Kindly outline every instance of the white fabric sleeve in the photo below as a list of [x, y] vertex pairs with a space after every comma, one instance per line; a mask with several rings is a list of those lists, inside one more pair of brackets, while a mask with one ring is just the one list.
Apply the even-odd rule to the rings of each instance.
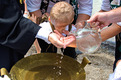
[[119, 63], [116, 67], [114, 71], [115, 72], [109, 75], [109, 79], [107, 80], [121, 80], [121, 62], [119, 62]]
[[101, 10], [110, 11], [111, 10], [110, 1], [108, 0], [102, 0]]
[[91, 16], [92, 12], [93, 0], [77, 0], [79, 5], [78, 14], [86, 14], [90, 16]]
[[42, 28], [41, 27], [36, 36], [36, 38], [44, 39], [43, 40], [49, 44], [52, 43], [48, 41], [48, 37], [49, 35], [52, 31], [51, 27], [48, 27], [51, 25], [46, 22], [43, 23], [38, 26], [41, 26]]
[[28, 11], [24, 11], [23, 17], [27, 18], [31, 17], [30, 16]]
[[33, 12], [40, 9], [41, 1], [43, 0], [26, 0], [27, 6], [27, 8], [29, 12]]
[[116, 67], [114, 73], [114, 80], [121, 80], [121, 60]]

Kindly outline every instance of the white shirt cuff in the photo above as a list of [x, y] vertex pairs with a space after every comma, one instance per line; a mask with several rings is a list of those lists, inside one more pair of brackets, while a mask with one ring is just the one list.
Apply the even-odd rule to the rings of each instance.
[[113, 73], [109, 75], [109, 79], [107, 80], [121, 80], [121, 63], [120, 61], [115, 69], [114, 73]]
[[48, 38], [49, 34], [53, 31], [50, 31], [44, 28], [40, 28], [40, 29], [37, 34], [36, 37], [37, 38], [43, 39], [43, 40], [49, 44], [52, 42], [48, 41]]

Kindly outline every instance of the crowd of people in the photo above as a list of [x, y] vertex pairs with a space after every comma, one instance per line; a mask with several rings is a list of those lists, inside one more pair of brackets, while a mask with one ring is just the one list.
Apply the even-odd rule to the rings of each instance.
[[[73, 26], [80, 21], [85, 20], [89, 23], [93, 23], [97, 24], [96, 28], [97, 27], [101, 29], [106, 26], [110, 26], [109, 27], [102, 30], [101, 31], [102, 42], [114, 36], [116, 36], [116, 43], [115, 56], [114, 69], [114, 73], [110, 75], [109, 80], [121, 80], [121, 41], [120, 37], [121, 27], [121, 10], [121, 1], [119, 0], [103, 0], [101, 10], [97, 13], [91, 16], [92, 10], [92, 6], [93, 0], [67, 0], [63, 1], [59, 0], [26, 0], [23, 2], [24, 6], [23, 7], [19, 0], [0, 0], [0, 11], [1, 9], [0, 16], [0, 26], [1, 24], [0, 31], [0, 50], [1, 54], [0, 59], [0, 68], [5, 68], [9, 71], [14, 64], [21, 59], [25, 57], [24, 56], [35, 41], [36, 39], [36, 44], [35, 44], [37, 51], [37, 53], [44, 52], [52, 52], [57, 53], [57, 48], [63, 48], [66, 50], [62, 50], [64, 55], [70, 56], [71, 57], [75, 59], [76, 57], [75, 47], [67, 47], [73, 42], [76, 46], [76, 39], [73, 35], [69, 35], [63, 31], [70, 31], [77, 28]], [[43, 21], [43, 16], [47, 18], [46, 21], [41, 22], [42, 19]], [[41, 52], [40, 50], [41, 47]]]

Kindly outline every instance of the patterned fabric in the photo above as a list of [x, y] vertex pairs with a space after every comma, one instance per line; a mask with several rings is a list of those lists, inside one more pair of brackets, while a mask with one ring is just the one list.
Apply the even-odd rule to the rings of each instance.
[[77, 0], [70, 0], [70, 4], [73, 6], [75, 14], [73, 24], [75, 24], [78, 16], [78, 5]]
[[42, 13], [43, 14], [47, 12], [48, 4], [49, 4], [49, 0], [42, 0], [40, 9]]
[[111, 9], [114, 9], [121, 6], [121, 0], [110, 0], [111, 5]]

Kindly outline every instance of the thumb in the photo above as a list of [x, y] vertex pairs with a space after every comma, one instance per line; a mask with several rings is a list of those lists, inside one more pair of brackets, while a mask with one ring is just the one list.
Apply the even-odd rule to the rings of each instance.
[[89, 23], [96, 22], [98, 18], [98, 15], [96, 14], [92, 15], [94, 16], [90, 16], [92, 17], [88, 20], [86, 21]]

